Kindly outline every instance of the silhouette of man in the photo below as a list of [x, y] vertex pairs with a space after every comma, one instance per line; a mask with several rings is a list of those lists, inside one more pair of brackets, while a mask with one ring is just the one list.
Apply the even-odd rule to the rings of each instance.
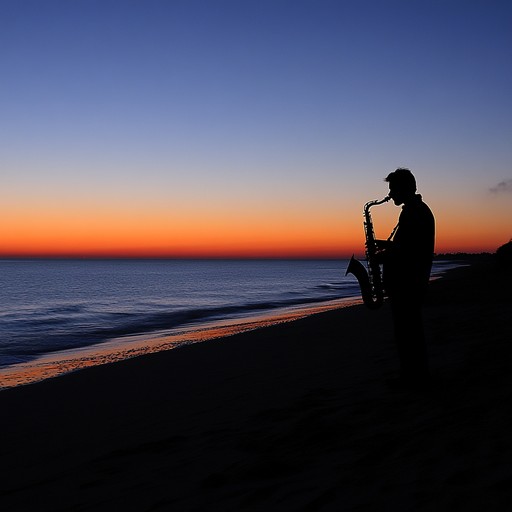
[[422, 307], [429, 280], [434, 250], [435, 230], [435, 219], [430, 209], [423, 201], [421, 195], [416, 194], [416, 180], [409, 169], [398, 168], [384, 179], [389, 185], [389, 195], [396, 206], [403, 205], [396, 231], [390, 240], [378, 242], [382, 251], [383, 271], [383, 283], [390, 300], [395, 336], [400, 362], [400, 378], [391, 384], [414, 388], [428, 385], [430, 378], [425, 338], [423, 330]]

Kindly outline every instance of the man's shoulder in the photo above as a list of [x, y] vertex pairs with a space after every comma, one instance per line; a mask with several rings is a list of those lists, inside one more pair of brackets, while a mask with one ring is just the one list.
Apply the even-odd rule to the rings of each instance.
[[429, 206], [423, 201], [421, 201], [421, 208], [423, 215], [430, 217], [433, 219], [434, 217], [433, 213]]
[[432, 211], [428, 205], [428, 204], [424, 202], [422, 196], [418, 193], [415, 197], [416, 200], [412, 203], [412, 208], [424, 213], [428, 213], [432, 215]]
[[423, 201], [421, 195], [417, 194], [414, 201], [412, 201], [405, 206], [402, 211], [400, 217], [400, 222], [415, 223], [419, 222], [424, 223], [431, 223], [435, 222], [433, 213], [429, 206]]

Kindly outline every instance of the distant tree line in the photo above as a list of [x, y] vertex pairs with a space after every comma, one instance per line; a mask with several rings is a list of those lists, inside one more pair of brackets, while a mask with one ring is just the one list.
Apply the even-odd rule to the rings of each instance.
[[512, 269], [512, 239], [498, 248], [495, 253], [486, 252], [476, 253], [467, 253], [463, 252], [451, 253], [446, 253], [436, 254], [434, 258], [436, 260], [451, 260], [480, 261], [493, 259], [500, 267]]
[[496, 252], [496, 258], [497, 262], [500, 267], [509, 268], [509, 270], [512, 266], [512, 238], [510, 241], [503, 245], [498, 248]]
[[458, 252], [456, 253], [443, 253], [435, 254], [434, 259], [437, 260], [475, 260], [488, 259], [494, 256], [493, 254], [488, 252], [474, 253]]

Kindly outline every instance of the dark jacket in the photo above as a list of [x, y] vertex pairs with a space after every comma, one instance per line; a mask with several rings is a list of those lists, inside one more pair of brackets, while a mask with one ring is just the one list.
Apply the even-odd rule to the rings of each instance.
[[435, 236], [435, 219], [430, 209], [422, 200], [422, 196], [418, 194], [403, 206], [399, 219], [398, 228], [388, 249], [384, 260], [383, 277], [385, 289], [391, 299], [421, 300], [426, 292], [433, 260]]

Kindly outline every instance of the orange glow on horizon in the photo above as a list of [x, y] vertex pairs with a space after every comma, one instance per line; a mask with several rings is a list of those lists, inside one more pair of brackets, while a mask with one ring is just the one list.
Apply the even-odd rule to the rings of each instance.
[[[355, 253], [359, 257], [364, 254], [364, 238], [361, 209], [350, 205], [344, 208], [349, 214], [339, 211], [328, 211], [317, 208], [313, 214], [299, 209], [268, 208], [265, 213], [224, 208], [196, 211], [147, 209], [133, 210], [98, 207], [89, 212], [84, 207], [72, 209], [67, 205], [67, 213], [62, 209], [32, 209], [16, 212], [11, 208], [0, 213], [4, 219], [0, 249], [0, 257], [97, 257], [214, 258], [346, 258]], [[465, 252], [473, 253], [492, 252], [510, 239], [508, 221], [497, 222], [480, 215], [470, 220], [434, 208], [437, 222], [436, 253]], [[400, 208], [384, 206], [376, 209], [372, 214], [377, 238], [386, 238], [396, 223], [400, 212]]]
[[[254, 236], [252, 240], [248, 240], [244, 237], [220, 238], [215, 242], [208, 237], [193, 239], [189, 238], [163, 244], [154, 239], [140, 238], [139, 243], [135, 243], [136, 237], [132, 237], [131, 242], [121, 237], [114, 239], [95, 237], [79, 239], [72, 237], [56, 236], [43, 240], [4, 240], [0, 246], [0, 257], [74, 257], [153, 258], [347, 258], [354, 254], [360, 258], [364, 253], [364, 240], [362, 235], [357, 234], [338, 240], [312, 236], [305, 233], [303, 239]], [[447, 235], [442, 238], [437, 237], [435, 253], [448, 253], [465, 252], [469, 253], [492, 252], [509, 240], [505, 239], [497, 242], [493, 239], [475, 241]]]
[[247, 258], [268, 257], [272, 258], [287, 257], [337, 257], [350, 255], [362, 245], [361, 228], [355, 223], [341, 231], [340, 226], [333, 222], [329, 224], [323, 219], [300, 220], [295, 218], [272, 217], [268, 222], [250, 216], [229, 218], [225, 216], [178, 219], [174, 222], [148, 216], [135, 218], [126, 216], [89, 218], [85, 221], [76, 217], [65, 218], [31, 218], [19, 219], [5, 230], [0, 245], [0, 255], [36, 257], [174, 257], [179, 258], [234, 257]]

